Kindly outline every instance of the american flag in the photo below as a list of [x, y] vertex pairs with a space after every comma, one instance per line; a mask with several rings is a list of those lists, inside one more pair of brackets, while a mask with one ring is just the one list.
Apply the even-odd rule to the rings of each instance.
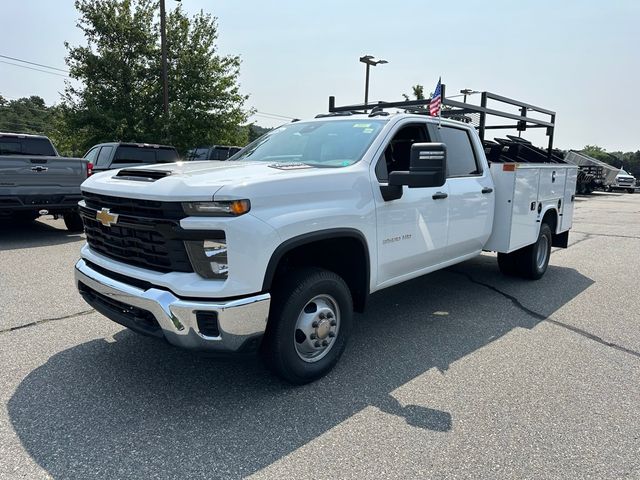
[[430, 100], [429, 105], [429, 112], [430, 116], [437, 116], [440, 114], [442, 99], [441, 90], [442, 92], [441, 83], [441, 77], [438, 82], [435, 90]]

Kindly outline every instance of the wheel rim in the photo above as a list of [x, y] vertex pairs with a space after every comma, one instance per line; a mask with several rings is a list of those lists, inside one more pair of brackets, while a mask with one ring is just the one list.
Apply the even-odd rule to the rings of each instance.
[[549, 244], [547, 236], [543, 235], [539, 239], [537, 255], [537, 266], [539, 270], [543, 269], [545, 265], [547, 259], [548, 253], [548, 248]]
[[305, 304], [297, 319], [293, 339], [296, 352], [303, 361], [311, 363], [316, 362], [325, 357], [335, 344], [340, 326], [340, 311], [336, 300], [329, 295], [323, 294], [314, 297]]

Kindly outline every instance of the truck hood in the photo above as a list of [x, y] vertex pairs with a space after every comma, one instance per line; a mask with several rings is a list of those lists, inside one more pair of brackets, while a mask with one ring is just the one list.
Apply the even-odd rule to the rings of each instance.
[[[181, 162], [106, 171], [92, 176], [82, 184], [82, 190], [93, 193], [123, 197], [165, 201], [180, 201], [211, 200], [215, 194], [225, 187], [229, 187], [226, 198], [236, 198], [249, 195], [254, 185], [274, 182], [319, 176], [335, 176], [345, 168], [322, 168], [299, 164], [283, 164], [264, 162], [197, 161], [199, 162]], [[156, 173], [170, 172], [167, 176], [154, 180], [126, 176], [127, 171], [140, 176], [145, 172]]]

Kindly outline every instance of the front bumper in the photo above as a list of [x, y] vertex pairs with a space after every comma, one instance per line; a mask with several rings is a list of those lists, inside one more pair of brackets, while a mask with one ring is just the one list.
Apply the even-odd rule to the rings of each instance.
[[[169, 291], [157, 288], [142, 289], [111, 278], [94, 270], [82, 259], [76, 264], [75, 271], [76, 284], [85, 301], [98, 311], [112, 320], [140, 333], [164, 338], [170, 343], [183, 348], [223, 352], [239, 352], [256, 348], [265, 330], [270, 304], [270, 297], [269, 293], [231, 300], [222, 300], [198, 301], [179, 298]], [[213, 336], [203, 334], [198, 319], [202, 316], [206, 316], [210, 324], [211, 320], [217, 321], [217, 334]]]

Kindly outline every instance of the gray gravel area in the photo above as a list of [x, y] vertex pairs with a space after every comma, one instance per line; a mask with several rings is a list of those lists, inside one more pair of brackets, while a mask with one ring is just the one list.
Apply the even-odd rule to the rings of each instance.
[[640, 479], [640, 195], [598, 194], [578, 198], [570, 249], [554, 251], [547, 276], [535, 283], [501, 276], [491, 253], [373, 295], [366, 313], [358, 316], [352, 339], [338, 367], [320, 382], [293, 388], [273, 377], [255, 356], [236, 360], [207, 358], [134, 334], [89, 310], [75, 291], [71, 272], [84, 238], [65, 232], [61, 221], [42, 220], [24, 228], [0, 223], [0, 479], [219, 478], [572, 478]]

